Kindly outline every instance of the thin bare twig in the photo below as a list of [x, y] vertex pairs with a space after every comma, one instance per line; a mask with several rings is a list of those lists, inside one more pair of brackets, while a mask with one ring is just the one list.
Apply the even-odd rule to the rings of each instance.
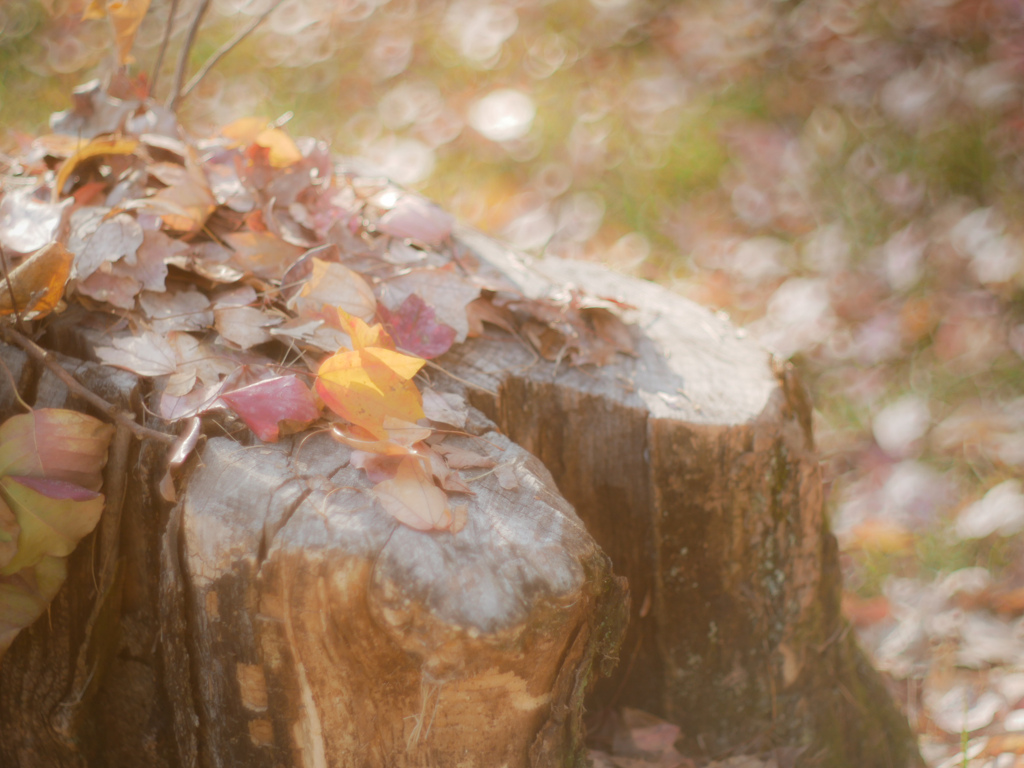
[[2, 266], [7, 289], [10, 297], [12, 310], [15, 318], [15, 321], [19, 331], [24, 334], [25, 330], [11, 280], [10, 273], [10, 268], [6, 258], [5, 250], [0, 245], [0, 263]]
[[217, 50], [203, 65], [182, 91], [180, 97], [185, 98], [192, 90], [196, 88], [214, 66], [225, 56], [247, 37], [275, 10], [282, 4], [284, 0], [276, 0], [268, 8]]
[[494, 397], [498, 397], [498, 393], [492, 390], [460, 377], [448, 371], [441, 366], [429, 360], [425, 361], [426, 366], [439, 371], [456, 381], [469, 387], [488, 394]]
[[0, 356], [0, 368], [2, 368], [10, 382], [14, 396], [19, 404], [27, 411], [32, 411], [32, 407], [26, 403], [19, 393], [17, 383], [14, 378], [13, 373], [5, 361]]
[[142, 426], [132, 417], [86, 388], [57, 362], [53, 354], [39, 346], [29, 338], [13, 328], [0, 326], [0, 334], [7, 341], [21, 348], [31, 357], [41, 363], [64, 383], [72, 393], [82, 398], [114, 420], [118, 425], [122, 425], [128, 429], [139, 439], [151, 439], [167, 444], [175, 443], [176, 436]]
[[181, 97], [181, 90], [188, 64], [189, 57], [197, 35], [203, 17], [211, 4], [211, 0], [200, 0], [199, 4], [188, 30], [180, 51], [171, 93], [166, 105], [171, 111], [175, 110]]
[[174, 22], [177, 10], [179, 0], [171, 0], [169, 14], [164, 33], [150, 80], [149, 89], [150, 95], [154, 94], [168, 45], [173, 32]]

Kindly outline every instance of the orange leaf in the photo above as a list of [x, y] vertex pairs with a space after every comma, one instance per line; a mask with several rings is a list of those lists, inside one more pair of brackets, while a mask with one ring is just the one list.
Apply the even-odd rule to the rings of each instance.
[[258, 146], [268, 149], [269, 153], [268, 158], [271, 166], [278, 168], [286, 167], [302, 160], [302, 155], [292, 138], [284, 131], [278, 128], [269, 128], [257, 134], [254, 143]]
[[369, 347], [377, 347], [395, 351], [395, 345], [389, 334], [384, 329], [380, 323], [370, 326], [360, 318], [349, 314], [339, 307], [338, 314], [342, 329], [349, 334], [354, 349], [361, 349]]
[[321, 363], [316, 384], [317, 392], [330, 409], [352, 423], [365, 429], [380, 440], [388, 437], [384, 424], [386, 416], [412, 423], [424, 417], [421, 396], [412, 379], [426, 361], [379, 347], [339, 352]]
[[[31, 255], [10, 273], [10, 287], [5, 280], [0, 280], [0, 315], [9, 315], [16, 311], [24, 316], [39, 317], [49, 313], [59, 304], [71, 271], [74, 256], [59, 243], [54, 242]], [[11, 295], [13, 289], [15, 307]]]
[[110, 155], [132, 155], [138, 146], [138, 141], [133, 139], [97, 138], [82, 146], [64, 162], [57, 175], [52, 192], [52, 201], [57, 202], [68, 179], [78, 164], [92, 158]]
[[446, 530], [452, 526], [453, 519], [446, 494], [434, 484], [431, 477], [416, 458], [408, 455], [400, 461], [395, 477], [377, 484], [372, 492], [386, 511], [402, 523], [416, 530]]

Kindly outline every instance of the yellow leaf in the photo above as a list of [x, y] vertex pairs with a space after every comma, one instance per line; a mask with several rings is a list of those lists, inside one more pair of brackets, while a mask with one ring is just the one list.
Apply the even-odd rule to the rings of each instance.
[[396, 346], [388, 333], [384, 329], [380, 323], [376, 323], [371, 327], [360, 318], [350, 315], [339, 308], [338, 313], [343, 329], [349, 334], [354, 349], [361, 349], [369, 347], [376, 347], [394, 350]]
[[107, 13], [114, 31], [116, 44], [118, 49], [119, 62], [122, 66], [132, 60], [131, 52], [138, 29], [149, 8], [150, 0], [107, 0]]
[[413, 422], [424, 417], [421, 395], [411, 379], [426, 361], [382, 348], [367, 348], [359, 350], [343, 351], [328, 358], [320, 365], [316, 384], [317, 392], [330, 409], [350, 422], [366, 430], [379, 440], [387, 439], [388, 434], [384, 424], [387, 417]]
[[132, 155], [138, 146], [138, 141], [131, 139], [105, 138], [96, 138], [80, 148], [63, 163], [57, 175], [52, 194], [52, 201], [57, 202], [68, 179], [78, 164], [91, 158], [112, 155]]
[[[425, 363], [424, 359], [414, 357], [395, 351], [379, 347], [368, 347], [360, 351], [365, 358], [375, 359], [384, 365], [402, 379], [412, 379]], [[396, 418], [401, 418], [396, 413]], [[412, 419], [407, 421], [416, 421]]]
[[[62, 244], [55, 242], [44, 247], [30, 256], [10, 273], [10, 286], [6, 279], [0, 279], [0, 316], [18, 313], [30, 319], [46, 315], [59, 305], [69, 278], [74, 257]], [[11, 296], [13, 290], [14, 304]]]
[[292, 138], [284, 131], [278, 128], [269, 128], [259, 133], [255, 138], [254, 143], [269, 150], [268, 158], [271, 166], [279, 168], [291, 165], [301, 160], [302, 155]]
[[245, 117], [234, 121], [222, 127], [219, 133], [231, 141], [232, 147], [247, 145], [253, 143], [256, 139], [268, 126], [268, 119], [259, 117]]

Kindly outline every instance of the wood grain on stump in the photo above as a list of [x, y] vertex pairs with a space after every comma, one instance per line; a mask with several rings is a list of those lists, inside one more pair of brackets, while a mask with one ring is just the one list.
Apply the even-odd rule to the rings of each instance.
[[349, 449], [325, 435], [288, 439], [274, 445], [244, 446], [225, 438], [211, 439], [188, 483], [180, 508], [181, 605], [189, 631], [188, 654], [197, 675], [193, 682], [199, 765], [296, 766], [402, 765], [537, 766], [571, 764], [579, 760], [581, 701], [592, 667], [613, 653], [624, 618], [624, 586], [610, 574], [610, 565], [537, 460], [496, 432], [482, 430], [480, 439], [455, 438], [513, 468], [519, 486], [503, 489], [492, 474], [474, 483], [467, 526], [458, 533], [421, 533], [400, 525], [376, 506], [363, 472], [349, 466]]
[[467, 390], [474, 404], [490, 416], [509, 437], [539, 457], [620, 573], [628, 578], [633, 598], [630, 626], [616, 673], [600, 686], [590, 705], [624, 704], [654, 712], [680, 724], [692, 748], [718, 754], [784, 745], [806, 764], [865, 766], [909, 765], [919, 760], [911, 731], [858, 648], [839, 612], [840, 585], [836, 544], [823, 516], [821, 479], [811, 431], [811, 404], [791, 367], [779, 363], [728, 320], [651, 283], [622, 276], [596, 265], [550, 259], [532, 264], [478, 234], [464, 232], [467, 245], [528, 294], [539, 296], [571, 285], [631, 304], [636, 354], [598, 369], [578, 369], [540, 360], [520, 342], [498, 332], [456, 348], [441, 362], [456, 374], [498, 394]]

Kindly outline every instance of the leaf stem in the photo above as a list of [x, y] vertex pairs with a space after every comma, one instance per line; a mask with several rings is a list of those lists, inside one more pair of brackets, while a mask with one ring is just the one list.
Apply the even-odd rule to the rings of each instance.
[[2, 267], [5, 281], [11, 302], [12, 311], [14, 315], [16, 324], [20, 332], [24, 334], [26, 333], [18, 306], [10, 275], [10, 269], [7, 261], [5, 249], [0, 245], [0, 264]]
[[139, 424], [135, 419], [85, 387], [57, 362], [53, 353], [42, 348], [26, 336], [13, 328], [0, 326], [0, 334], [7, 341], [21, 348], [32, 358], [41, 363], [66, 385], [70, 391], [98, 409], [115, 421], [118, 425], [122, 425], [128, 429], [139, 439], [152, 439], [165, 444], [172, 444], [177, 438], [173, 435], [148, 428]]
[[441, 366], [430, 360], [425, 360], [425, 364], [429, 367], [443, 373], [454, 380], [469, 387], [488, 394], [494, 397], [498, 397], [498, 393], [492, 390], [460, 377], [448, 371]]

